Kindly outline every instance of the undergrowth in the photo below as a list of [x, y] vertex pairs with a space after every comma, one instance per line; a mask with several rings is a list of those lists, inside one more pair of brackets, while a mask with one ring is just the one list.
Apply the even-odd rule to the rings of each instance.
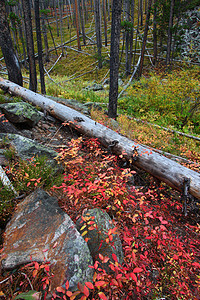
[[[51, 266], [46, 262], [41, 265], [35, 262], [7, 274], [7, 280], [1, 285], [2, 293], [6, 299], [14, 299], [10, 296], [18, 294], [20, 285], [20, 292], [27, 292], [30, 288], [29, 280], [31, 281], [33, 290], [39, 291], [43, 300], [49, 292], [52, 299], [68, 299], [73, 300], [79, 294], [82, 300], [89, 299], [158, 299], [162, 298], [171, 300], [182, 299], [199, 299], [200, 278], [199, 273], [200, 265], [199, 260], [200, 256], [199, 247], [200, 224], [196, 214], [192, 208], [188, 208], [188, 217], [183, 217], [182, 212], [182, 204], [180, 195], [164, 184], [155, 182], [150, 176], [144, 174], [143, 179], [136, 169], [119, 168], [120, 158], [106, 152], [95, 139], [87, 139], [79, 138], [73, 141], [60, 150], [58, 160], [63, 166], [65, 174], [62, 183], [53, 186], [51, 193], [59, 199], [59, 203], [62, 208], [75, 222], [87, 209], [97, 207], [106, 210], [112, 219], [116, 230], [108, 232], [108, 243], [112, 243], [112, 235], [118, 233], [121, 239], [124, 253], [124, 261], [121, 265], [114, 254], [111, 262], [108, 257], [99, 254], [100, 264], [97, 260], [92, 267], [94, 272], [93, 282], [86, 282], [85, 286], [78, 284], [76, 292], [72, 293], [69, 289], [69, 282], [67, 281], [65, 287], [57, 287], [57, 294], [51, 290]], [[112, 272], [105, 271], [104, 264], [109, 263]], [[88, 231], [90, 227], [92, 223], [88, 223]], [[27, 275], [22, 277], [22, 272]], [[88, 241], [84, 233], [84, 238]]]
[[9, 147], [4, 153], [5, 157], [9, 160], [9, 163], [4, 169], [7, 175], [11, 180], [13, 186], [16, 192], [20, 197], [15, 194], [9, 188], [5, 186], [0, 182], [0, 222], [1, 228], [4, 228], [10, 217], [16, 205], [20, 200], [22, 195], [23, 198], [37, 188], [41, 188], [50, 189], [55, 183], [59, 184], [62, 180], [63, 175], [55, 172], [57, 171], [48, 163], [47, 157], [43, 156], [37, 157], [33, 157], [29, 161], [25, 161], [18, 158], [15, 155], [12, 148]]
[[[123, 96], [118, 99], [118, 116], [117, 120], [119, 124], [120, 132], [130, 138], [135, 139], [139, 142], [157, 149], [177, 155], [182, 156], [190, 160], [199, 161], [199, 141], [178, 135], [180, 134], [168, 132], [162, 128], [156, 127], [148, 123], [155, 124], [159, 126], [163, 126], [171, 130], [180, 131], [189, 135], [199, 136], [200, 120], [200, 96], [199, 83], [200, 74], [198, 67], [186, 67], [183, 69], [174, 70], [171, 73], [161, 72], [148, 73], [147, 76], [133, 82], [125, 92]], [[74, 99], [83, 103], [92, 102], [97, 103], [107, 112], [109, 87], [107, 87], [102, 91], [95, 92], [86, 90], [85, 87], [91, 84], [91, 82], [80, 79], [73, 81], [68, 81], [67, 76], [62, 77], [56, 76], [54, 80], [62, 85], [58, 87], [50, 81], [47, 85], [47, 92], [52, 95], [68, 99]], [[92, 118], [98, 121], [106, 118], [106, 115], [99, 115], [99, 110], [97, 113], [93, 112]], [[124, 88], [120, 86], [119, 91]], [[133, 117], [132, 121], [129, 117]]]

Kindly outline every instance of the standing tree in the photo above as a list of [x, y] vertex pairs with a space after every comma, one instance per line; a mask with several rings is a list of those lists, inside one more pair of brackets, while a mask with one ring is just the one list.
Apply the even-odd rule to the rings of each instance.
[[121, 20], [122, 0], [113, 0], [112, 7], [112, 17], [111, 34], [111, 38], [110, 59], [110, 83], [109, 98], [109, 102], [108, 113], [109, 117], [114, 118], [116, 119], [117, 115], [117, 109], [118, 87], [118, 83], [119, 61], [119, 50], [120, 38]]
[[35, 18], [36, 30], [37, 38], [38, 56], [39, 66], [40, 76], [41, 88], [41, 92], [42, 94], [46, 94], [45, 85], [44, 74], [43, 57], [41, 33], [40, 21], [39, 4], [39, 0], [35, 0]]
[[153, 64], [155, 65], [157, 61], [157, 10], [158, 0], [154, 0], [153, 13]]
[[172, 42], [172, 34], [173, 24], [174, 10], [175, 0], [171, 0], [170, 11], [169, 23], [168, 30], [167, 48], [166, 61], [166, 65], [169, 65], [170, 63], [171, 46]]
[[9, 80], [22, 86], [23, 85], [23, 81], [22, 77], [21, 70], [19, 63], [13, 48], [13, 45], [9, 30], [6, 13], [5, 0], [0, 0], [0, 45], [5, 61], [8, 73], [8, 76]]
[[146, 18], [144, 34], [143, 39], [141, 53], [141, 58], [139, 70], [138, 76], [140, 77], [142, 74], [143, 65], [144, 59], [144, 55], [146, 47], [147, 38], [149, 26], [150, 16], [151, 10], [152, 0], [148, 0], [148, 9]]
[[26, 42], [27, 50], [29, 65], [29, 89], [35, 92], [36, 92], [37, 88], [37, 77], [36, 73], [35, 56], [34, 50], [33, 33], [32, 29], [31, 10], [30, 1], [22, 0], [22, 3], [24, 15], [25, 30], [26, 38]]
[[102, 67], [102, 57], [101, 50], [102, 46], [101, 33], [101, 17], [100, 4], [100, 0], [94, 0], [94, 11], [95, 19], [96, 37], [97, 46], [98, 56], [98, 66], [100, 70]]
[[131, 66], [129, 64], [130, 60], [129, 59], [129, 52], [130, 36], [130, 30], [131, 26], [130, 19], [130, 0], [126, 0], [125, 3], [125, 20], [126, 24], [125, 29], [125, 38], [126, 42], [125, 46], [126, 60], [126, 64], [125, 62], [126, 68], [125, 66], [126, 71], [126, 75], [127, 77], [130, 73], [130, 68]]
[[77, 0], [75, 0], [74, 4], [75, 6], [75, 13], [76, 25], [77, 39], [78, 46], [78, 50], [81, 51], [80, 37], [79, 34], [79, 20], [78, 5]]

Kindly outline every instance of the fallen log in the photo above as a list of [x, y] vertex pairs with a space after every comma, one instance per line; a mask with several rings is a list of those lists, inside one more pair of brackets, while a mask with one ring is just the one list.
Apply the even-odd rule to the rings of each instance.
[[80, 113], [62, 104], [53, 101], [43, 96], [33, 92], [16, 84], [2, 78], [0, 78], [0, 88], [15, 96], [21, 97], [23, 99], [36, 106], [38, 106], [53, 116], [68, 124], [80, 132], [90, 137], [98, 138], [101, 143], [117, 155], [123, 155], [123, 157], [134, 165], [144, 170], [173, 188], [181, 192], [183, 192], [185, 188], [185, 181], [189, 182], [188, 192], [199, 200], [200, 198], [200, 174], [181, 165], [145, 147], [140, 145], [135, 142], [100, 124]]

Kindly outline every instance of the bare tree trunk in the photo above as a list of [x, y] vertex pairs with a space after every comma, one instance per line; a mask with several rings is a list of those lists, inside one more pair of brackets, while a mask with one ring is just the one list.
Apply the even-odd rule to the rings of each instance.
[[[25, 33], [23, 33], [24, 23], [23, 19], [22, 21], [19, 25], [19, 35], [21, 42], [23, 51], [23, 55], [24, 67], [27, 68], [26, 52], [25, 38], [24, 37]], [[22, 10], [21, 3], [19, 3], [18, 8], [18, 15], [21, 16], [23, 15]]]
[[80, 18], [82, 30], [83, 44], [86, 45], [85, 30], [84, 15], [84, 11], [83, 0], [79, 0], [79, 8]]
[[100, 0], [94, 0], [94, 5], [95, 19], [96, 37], [97, 46], [98, 58], [98, 66], [100, 70], [102, 67], [102, 57], [101, 50], [102, 46], [101, 33], [101, 17], [100, 4]]
[[[135, 142], [100, 124], [80, 113], [70, 108], [40, 95], [29, 90], [23, 88], [7, 80], [0, 78], [0, 88], [7, 90], [10, 94], [21, 97], [26, 101], [28, 101], [34, 105], [46, 110], [48, 113], [64, 122], [66, 122], [80, 132], [90, 137], [98, 138], [101, 143], [106, 147], [108, 147], [111, 151], [117, 155], [121, 155], [132, 165], [144, 170], [173, 188], [181, 192], [182, 192], [186, 180], [190, 182], [189, 193], [198, 199], [200, 199], [200, 174], [185, 167]], [[118, 0], [113, 0], [113, 7], [115, 1], [120, 1]]]
[[140, 2], [140, 25], [142, 28], [143, 24], [143, 0], [139, 0]]
[[154, 8], [153, 23], [153, 64], [155, 65], [157, 61], [157, 23], [156, 19], [157, 15], [157, 0], [154, 0]]
[[10, 34], [8, 25], [7, 20], [5, 2], [4, 0], [0, 0], [0, 12], [1, 10], [0, 19], [0, 46], [3, 54], [7, 69], [8, 73], [8, 78], [14, 82], [22, 86], [23, 85], [23, 81], [22, 77], [21, 70], [18, 60], [14, 51], [12, 40]]
[[103, 0], [103, 8], [104, 22], [104, 31], [105, 43], [106, 48], [107, 46], [107, 23], [106, 8], [106, 0]]
[[137, 45], [139, 30], [139, 16], [140, 16], [139, 12], [139, 8], [138, 6], [138, 10], [137, 23], [137, 27], [135, 41], [134, 57], [133, 61], [133, 65], [135, 65], [136, 55]]
[[41, 90], [42, 94], [46, 94], [45, 83], [44, 74], [43, 57], [42, 43], [41, 34], [40, 20], [39, 5], [39, 0], [35, 0], [34, 5], [35, 3], [35, 16], [36, 32], [37, 38], [38, 56], [39, 66], [40, 76]]
[[32, 30], [31, 11], [30, 2], [25, 0], [22, 0], [22, 1], [24, 16], [26, 39], [27, 50], [29, 65], [29, 78], [30, 76], [29, 85], [29, 89], [35, 92], [36, 92], [37, 88], [37, 79], [36, 68], [34, 52], [33, 32]]
[[77, 39], [78, 46], [78, 50], [81, 51], [81, 47], [79, 33], [79, 22], [78, 11], [78, 7], [77, 0], [75, 0], [74, 5], [75, 3], [75, 11], [76, 25]]
[[167, 48], [166, 61], [166, 65], [169, 65], [170, 63], [171, 46], [172, 42], [172, 30], [173, 24], [174, 8], [175, 0], [171, 0], [170, 13], [169, 22], [168, 33]]
[[130, 19], [130, 0], [125, 0], [125, 19], [127, 23], [127, 26], [125, 26], [125, 42], [126, 40], [125, 47], [125, 52], [126, 56], [125, 65], [125, 70], [126, 76], [130, 75], [130, 71], [129, 58], [129, 52], [130, 36], [130, 29], [129, 25]]
[[58, 57], [58, 53], [56, 47], [54, 38], [52, 32], [48, 19], [47, 17], [47, 19], [48, 27], [50, 32], [53, 43], [54, 47], [57, 57]]
[[63, 16], [62, 5], [62, 1], [64, 0], [58, 0], [59, 9], [60, 23], [60, 34], [62, 49], [62, 56], [64, 56], [64, 45], [63, 47], [64, 43], [63, 28]]
[[142, 74], [143, 65], [144, 59], [144, 55], [146, 47], [146, 44], [148, 32], [149, 27], [150, 13], [151, 8], [152, 0], [148, 0], [148, 10], [146, 18], [144, 34], [142, 46], [141, 55], [141, 59], [139, 71], [138, 76], [140, 77]]
[[133, 0], [131, 0], [131, 23], [132, 25], [130, 29], [130, 47], [129, 62], [130, 69], [129, 70], [131, 74], [131, 68], [133, 56], [133, 37], [134, 21], [134, 9], [135, 1]]
[[46, 22], [45, 24], [46, 20], [46, 16], [44, 12], [42, 12], [41, 17], [42, 27], [42, 31], [44, 39], [45, 51], [45, 61], [48, 62], [50, 61], [49, 56], [49, 49], [48, 42], [47, 33]]
[[54, 0], [55, 6], [55, 11], [56, 23], [57, 35], [59, 38], [59, 30], [58, 19], [57, 8], [57, 4], [58, 0]]
[[119, 50], [120, 38], [121, 20], [122, 0], [113, 0], [112, 13], [111, 37], [110, 59], [110, 82], [109, 99], [108, 116], [112, 118], [116, 118], [117, 116], [117, 110], [118, 88], [118, 82], [119, 60]]

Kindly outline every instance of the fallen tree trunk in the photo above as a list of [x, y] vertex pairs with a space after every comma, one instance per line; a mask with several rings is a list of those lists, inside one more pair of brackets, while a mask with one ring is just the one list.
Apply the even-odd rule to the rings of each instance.
[[181, 165], [167, 158], [136, 143], [106, 127], [100, 124], [80, 113], [66, 106], [56, 102], [22, 87], [0, 77], [0, 88], [15, 96], [20, 97], [36, 106], [38, 106], [53, 116], [68, 124], [80, 132], [88, 136], [98, 138], [100, 142], [114, 153], [118, 155], [123, 155], [123, 157], [134, 165], [144, 170], [173, 188], [179, 191], [183, 192], [185, 187], [185, 183], [189, 181], [190, 182], [189, 193], [199, 199], [200, 199], [200, 174]]

